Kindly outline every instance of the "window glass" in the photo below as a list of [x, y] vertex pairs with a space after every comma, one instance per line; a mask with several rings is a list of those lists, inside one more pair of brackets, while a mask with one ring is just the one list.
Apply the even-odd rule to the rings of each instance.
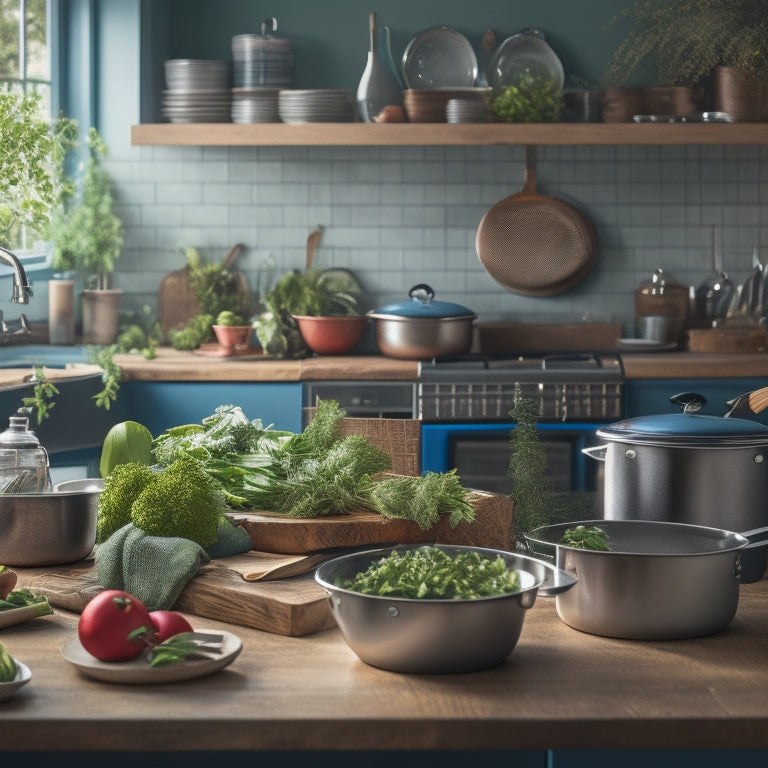
[[[49, 39], [50, 0], [0, 0], [0, 88], [28, 92], [37, 91], [40, 95], [40, 107], [41, 115], [46, 121], [51, 119], [51, 73]], [[45, 266], [49, 260], [48, 245], [40, 242], [31, 243], [32, 238], [22, 226], [13, 242], [2, 243], [16, 252], [22, 259]]]

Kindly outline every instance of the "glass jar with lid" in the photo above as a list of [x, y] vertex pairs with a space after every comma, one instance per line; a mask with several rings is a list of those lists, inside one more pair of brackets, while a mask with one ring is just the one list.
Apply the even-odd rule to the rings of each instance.
[[44, 493], [52, 490], [52, 483], [49, 468], [49, 459], [47, 451], [40, 443], [36, 435], [29, 428], [29, 418], [22, 411], [10, 417], [8, 429], [0, 433], [0, 493]]

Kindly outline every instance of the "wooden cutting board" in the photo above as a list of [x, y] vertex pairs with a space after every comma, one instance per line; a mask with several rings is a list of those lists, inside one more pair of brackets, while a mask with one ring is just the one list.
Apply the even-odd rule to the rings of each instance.
[[[216, 559], [201, 568], [200, 572], [188, 583], [173, 608], [200, 617], [214, 619], [286, 636], [302, 636], [337, 626], [327, 604], [327, 593], [314, 581], [313, 570], [319, 560], [313, 557], [307, 561], [310, 572], [294, 577], [276, 580], [247, 581], [243, 574], [252, 574], [257, 570], [277, 567], [274, 555], [251, 552], [244, 555]], [[78, 612], [103, 588], [97, 583], [93, 559], [87, 559], [74, 564], [41, 568], [14, 568], [18, 575], [18, 585], [44, 593], [53, 607]]]
[[[190, 319], [200, 313], [201, 309], [191, 285], [189, 277], [190, 270], [188, 266], [171, 272], [162, 279], [158, 289], [158, 321], [165, 335], [172, 328], [183, 326]], [[246, 298], [250, 296], [250, 288], [244, 274], [233, 270], [232, 266], [237, 258], [240, 248], [239, 244], [231, 248], [221, 265], [231, 273], [235, 281], [235, 287], [240, 295]]]
[[514, 546], [513, 521], [513, 503], [510, 497], [477, 491], [471, 502], [475, 512], [475, 520], [471, 523], [460, 522], [455, 528], [451, 528], [446, 517], [426, 532], [412, 521], [384, 518], [377, 513], [360, 511], [347, 515], [301, 519], [291, 518], [281, 514], [256, 512], [247, 514], [233, 513], [229, 515], [250, 533], [255, 550], [290, 554], [310, 553], [328, 549], [367, 546], [384, 546], [390, 544], [431, 543], [457, 544], [508, 550]]

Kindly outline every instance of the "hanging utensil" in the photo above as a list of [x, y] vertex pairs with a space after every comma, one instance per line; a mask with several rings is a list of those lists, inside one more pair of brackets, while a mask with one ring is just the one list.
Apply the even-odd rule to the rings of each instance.
[[698, 286], [695, 297], [698, 316], [713, 323], [717, 320], [725, 317], [731, 303], [734, 285], [723, 268], [721, 247], [717, 227], [712, 227], [712, 246], [713, 272]]
[[323, 229], [321, 225], [317, 225], [308, 235], [306, 249], [306, 261], [305, 265], [306, 271], [310, 271], [312, 268], [314, 259], [314, 255], [323, 233]]
[[528, 145], [526, 149], [526, 167], [523, 190], [495, 204], [481, 220], [476, 237], [476, 250], [480, 261], [493, 279], [508, 290], [531, 296], [549, 296], [561, 293], [574, 285], [585, 276], [594, 263], [596, 246], [596, 235], [591, 222], [568, 204], [554, 198], [538, 194], [536, 183], [536, 147]]

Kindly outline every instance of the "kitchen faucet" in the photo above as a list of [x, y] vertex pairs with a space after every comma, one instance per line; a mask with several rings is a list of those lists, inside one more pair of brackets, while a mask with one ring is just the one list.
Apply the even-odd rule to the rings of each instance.
[[[0, 260], [13, 268], [13, 286], [11, 302], [29, 304], [29, 298], [32, 294], [32, 290], [28, 283], [25, 271], [17, 256], [10, 251], [0, 246]], [[5, 321], [0, 309], [0, 344], [7, 343], [12, 336], [27, 335], [31, 333], [26, 316], [21, 314], [19, 320]]]

